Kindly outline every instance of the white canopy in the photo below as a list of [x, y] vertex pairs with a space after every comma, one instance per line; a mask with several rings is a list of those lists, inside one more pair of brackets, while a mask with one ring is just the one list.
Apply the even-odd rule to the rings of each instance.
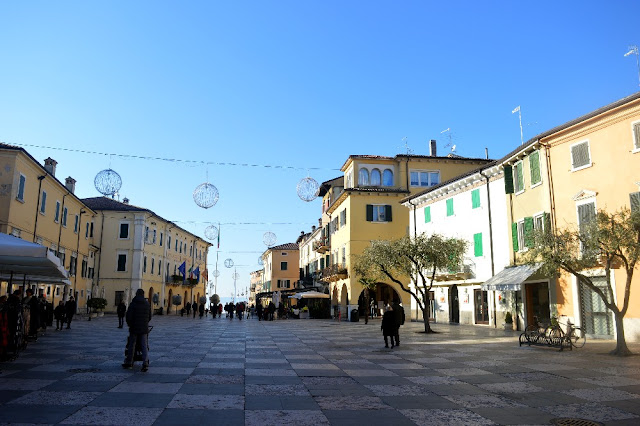
[[319, 299], [328, 299], [331, 297], [327, 294], [322, 293], [315, 291], [310, 291], [308, 292], [303, 292], [297, 293], [291, 296], [288, 297], [293, 298], [300, 300], [301, 299], [312, 299], [310, 298]]
[[10, 235], [0, 233], [0, 278], [5, 279], [10, 279], [13, 273], [14, 278], [22, 278], [28, 281], [47, 282], [56, 282], [69, 284], [68, 273], [61, 264], [60, 260], [44, 246], [26, 241]]

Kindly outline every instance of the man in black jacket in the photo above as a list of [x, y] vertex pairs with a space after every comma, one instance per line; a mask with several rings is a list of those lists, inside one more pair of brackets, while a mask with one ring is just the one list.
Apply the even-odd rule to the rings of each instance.
[[395, 337], [395, 345], [398, 346], [400, 345], [399, 340], [399, 327], [405, 323], [405, 315], [404, 308], [400, 304], [396, 299], [392, 306], [394, 317], [396, 329], [395, 334], [392, 338], [392, 343]]
[[135, 350], [138, 344], [141, 350], [143, 365], [141, 371], [146, 373], [149, 364], [148, 347], [149, 322], [151, 318], [151, 310], [149, 302], [144, 298], [144, 289], [138, 289], [134, 298], [128, 308], [126, 315], [126, 321], [129, 328], [129, 336], [127, 346], [127, 352], [125, 360], [121, 367], [127, 369], [131, 369], [133, 365]]
[[69, 300], [67, 301], [65, 305], [66, 317], [67, 325], [66, 329], [70, 329], [70, 325], [74, 315], [76, 313], [77, 305], [75, 301], [73, 296], [70, 296]]

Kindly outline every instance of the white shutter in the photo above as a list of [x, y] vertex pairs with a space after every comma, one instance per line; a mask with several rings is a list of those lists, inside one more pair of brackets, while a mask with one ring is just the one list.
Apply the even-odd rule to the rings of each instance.
[[640, 122], [636, 123], [635, 122], [633, 126], [634, 142], [634, 148], [636, 149], [640, 149]]

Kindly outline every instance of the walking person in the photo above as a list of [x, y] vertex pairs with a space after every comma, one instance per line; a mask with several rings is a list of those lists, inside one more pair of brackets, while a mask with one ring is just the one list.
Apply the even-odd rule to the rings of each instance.
[[[201, 303], [199, 306], [199, 318], [202, 319], [204, 315], [205, 311], [205, 307], [204, 303]], [[194, 319], [195, 317], [195, 310], [194, 312]]]
[[218, 309], [218, 318], [221, 318], [222, 310], [223, 312], [223, 307], [222, 303], [219, 303], [218, 306], [217, 311]]
[[136, 347], [139, 345], [142, 353], [142, 359], [143, 363], [141, 371], [146, 373], [149, 365], [148, 346], [149, 322], [151, 318], [151, 309], [149, 303], [144, 296], [144, 289], [138, 289], [134, 298], [130, 304], [126, 314], [126, 321], [129, 328], [129, 332], [126, 357], [122, 367], [126, 369], [132, 369]]
[[65, 310], [67, 325], [66, 329], [70, 329], [70, 325], [75, 314], [77, 307], [76, 303], [73, 296], [70, 296], [69, 300], [66, 302], [65, 306]]
[[405, 321], [405, 313], [403, 308], [398, 301], [394, 301], [392, 308], [396, 329], [394, 336], [395, 338], [395, 345], [400, 347], [399, 336], [399, 329], [401, 325], [404, 325]]
[[196, 314], [198, 310], [198, 306], [196, 302], [194, 300], [193, 306], [192, 304], [193, 314], [193, 318], [197, 317], [196, 316]]
[[123, 328], [125, 315], [126, 315], [126, 311], [127, 309], [125, 304], [123, 300], [121, 300], [117, 308], [117, 312], [119, 323], [118, 329], [119, 328]]
[[[189, 302], [187, 302], [185, 306], [187, 316], [189, 316], [191, 312], [191, 303]], [[194, 308], [195, 310], [195, 307]]]
[[394, 338], [396, 331], [395, 320], [393, 310], [391, 306], [387, 305], [385, 312], [382, 318], [381, 330], [383, 331], [383, 335], [385, 344], [385, 348], [389, 348], [387, 337], [390, 337], [391, 343], [391, 348], [395, 347], [394, 346]]
[[262, 320], [263, 312], [263, 307], [261, 303], [259, 302], [258, 302], [256, 307], [257, 317], [258, 315], [258, 320], [260, 321]]
[[65, 323], [65, 305], [63, 301], [60, 301], [58, 306], [54, 309], [54, 315], [56, 322], [56, 330], [62, 330], [63, 326]]

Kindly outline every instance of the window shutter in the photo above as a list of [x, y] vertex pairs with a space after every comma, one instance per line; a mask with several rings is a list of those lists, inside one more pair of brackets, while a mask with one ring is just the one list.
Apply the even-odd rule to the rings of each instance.
[[630, 205], [631, 211], [635, 213], [635, 212], [640, 213], [640, 192], [630, 193]]
[[477, 189], [472, 191], [472, 209], [479, 208], [480, 206], [480, 193], [479, 189]]
[[514, 191], [518, 192], [522, 191], [526, 188], [524, 186], [523, 169], [523, 164], [521, 161], [516, 168], [517, 177], [517, 186]]
[[482, 233], [476, 233], [478, 234], [474, 234], [474, 255], [477, 257], [483, 256], [483, 254]]
[[430, 206], [426, 206], [424, 210], [425, 219], [425, 223], [427, 223], [431, 222], [431, 215]]
[[446, 200], [447, 216], [452, 216], [454, 213], [453, 203], [453, 199], [451, 198], [450, 198]]
[[505, 164], [504, 169], [504, 174], [505, 192], [506, 194], [510, 194], [514, 193], [513, 178], [513, 174], [512, 167]]
[[596, 215], [595, 210], [595, 203], [589, 203], [578, 206], [579, 227], [581, 233], [583, 232], [585, 227], [592, 221], [595, 220]]
[[370, 221], [369, 222], [373, 221], [373, 206], [369, 204], [367, 204], [366, 207], [366, 221]]
[[529, 248], [532, 248], [534, 243], [533, 239], [534, 221], [532, 217], [525, 217], [524, 222], [524, 236], [525, 246]]
[[539, 151], [534, 151], [529, 157], [529, 162], [531, 178], [531, 184], [538, 184], [541, 180], [540, 170], [539, 157]]
[[546, 232], [544, 233], [551, 232], [551, 226], [550, 213], [545, 212], [543, 215], [544, 230]]
[[518, 230], [517, 223], [512, 223], [511, 227], [512, 229], [512, 235], [513, 251], [519, 251], [518, 236]]
[[634, 134], [634, 148], [636, 149], [640, 149], [640, 121], [639, 123], [635, 123], [633, 126]]
[[392, 206], [390, 205], [385, 205], [385, 215], [387, 223], [392, 221]]
[[589, 145], [588, 140], [584, 142], [571, 147], [572, 163], [572, 168], [577, 168], [588, 165], [590, 163], [589, 152]]

